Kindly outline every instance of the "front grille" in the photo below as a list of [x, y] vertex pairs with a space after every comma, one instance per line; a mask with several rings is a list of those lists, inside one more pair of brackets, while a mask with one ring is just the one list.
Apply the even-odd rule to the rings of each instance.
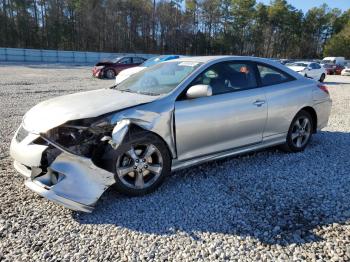
[[17, 133], [16, 138], [17, 141], [20, 142], [24, 139], [26, 138], [29, 133], [28, 131], [23, 128], [23, 126], [20, 126], [20, 127]]

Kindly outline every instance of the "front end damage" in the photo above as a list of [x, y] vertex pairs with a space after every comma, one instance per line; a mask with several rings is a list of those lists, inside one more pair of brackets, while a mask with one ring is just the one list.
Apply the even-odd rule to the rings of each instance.
[[88, 155], [79, 155], [69, 151], [75, 149], [74, 146], [66, 149], [44, 135], [29, 133], [21, 126], [15, 135], [11, 143], [10, 153], [14, 160], [14, 167], [25, 179], [25, 184], [29, 189], [50, 200], [73, 210], [88, 212], [92, 211], [97, 201], [106, 189], [115, 182], [113, 173], [112, 173], [97, 166]]
[[18, 129], [11, 143], [10, 151], [16, 169], [25, 179], [25, 184], [29, 189], [54, 202], [73, 210], [91, 212], [100, 197], [108, 187], [115, 183], [113, 168], [113, 158], [117, 149], [124, 141], [128, 139], [130, 134], [136, 130], [157, 133], [167, 144], [174, 158], [175, 154], [172, 119], [173, 108], [158, 106], [147, 104], [137, 108], [132, 108], [116, 113], [108, 114], [107, 116], [88, 119], [69, 121], [62, 125], [43, 132], [27, 131], [25, 123]]

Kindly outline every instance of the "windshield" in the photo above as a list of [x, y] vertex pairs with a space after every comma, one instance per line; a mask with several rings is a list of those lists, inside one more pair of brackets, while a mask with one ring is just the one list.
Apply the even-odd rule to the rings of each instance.
[[324, 64], [323, 67], [326, 68], [333, 68], [333, 64]]
[[335, 64], [335, 60], [322, 60], [322, 62], [320, 63], [325, 64]]
[[120, 57], [116, 57], [118, 58], [111, 59], [111, 62], [116, 63], [122, 58]]
[[160, 63], [154, 66], [148, 68], [140, 72], [133, 75], [127, 79], [115, 86], [114, 88], [118, 90], [123, 91], [143, 94], [150, 95], [159, 95], [168, 93], [174, 89], [177, 86], [201, 64], [197, 62], [185, 62], [176, 61], [170, 62]]
[[304, 63], [296, 62], [294, 63], [289, 63], [285, 65], [290, 66], [294, 66], [307, 67], [308, 65]]

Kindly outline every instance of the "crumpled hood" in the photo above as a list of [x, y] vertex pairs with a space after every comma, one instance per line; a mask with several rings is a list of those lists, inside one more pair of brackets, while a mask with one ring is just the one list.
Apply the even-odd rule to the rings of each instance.
[[35, 133], [40, 133], [45, 132], [66, 122], [72, 120], [96, 117], [111, 112], [150, 102], [156, 100], [158, 96], [149, 96], [126, 92], [121, 92], [114, 89], [100, 89], [91, 91], [77, 93], [58, 97], [41, 102], [29, 110], [25, 115], [23, 119], [23, 124], [26, 130]]
[[305, 67], [301, 66], [287, 66], [292, 70], [298, 72], [305, 70]]

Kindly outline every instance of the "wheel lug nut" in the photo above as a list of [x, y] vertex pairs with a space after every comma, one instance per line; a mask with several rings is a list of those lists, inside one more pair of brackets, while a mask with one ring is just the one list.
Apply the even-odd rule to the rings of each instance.
[[142, 162], [146, 162], [146, 159], [142, 159]]
[[145, 166], [143, 167], [147, 169], [148, 167], [148, 165], [143, 165]]
[[142, 169], [139, 169], [139, 173], [142, 173]]
[[137, 166], [132, 167], [135, 169], [137, 169]]
[[139, 159], [136, 159], [135, 162], [138, 163], [139, 161]]

